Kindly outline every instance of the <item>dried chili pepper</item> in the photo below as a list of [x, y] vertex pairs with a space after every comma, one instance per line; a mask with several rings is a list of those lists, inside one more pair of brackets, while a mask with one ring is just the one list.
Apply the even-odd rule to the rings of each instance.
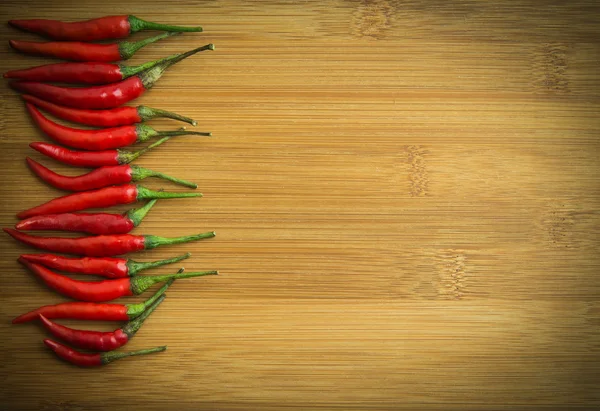
[[173, 278], [164, 284], [154, 295], [142, 303], [132, 304], [99, 303], [87, 302], [69, 302], [44, 306], [17, 317], [12, 320], [12, 324], [23, 323], [38, 319], [40, 315], [52, 319], [56, 318], [98, 321], [128, 321], [139, 316], [155, 301], [161, 296], [174, 281]]
[[144, 106], [130, 107], [119, 107], [107, 110], [86, 110], [60, 106], [46, 101], [30, 95], [21, 95], [24, 100], [62, 119], [86, 125], [98, 127], [113, 127], [138, 123], [150, 120], [154, 118], [169, 118], [181, 121], [196, 126], [197, 122], [190, 118], [171, 112]]
[[149, 177], [155, 177], [170, 181], [191, 188], [197, 188], [197, 184], [184, 180], [178, 179], [162, 173], [134, 165], [129, 165], [107, 166], [96, 169], [86, 174], [74, 177], [61, 175], [56, 173], [40, 164], [28, 157], [26, 157], [27, 164], [35, 174], [45, 182], [52, 186], [63, 190], [72, 191], [83, 191], [115, 185], [139, 181]]
[[71, 254], [94, 257], [105, 257], [121, 255], [134, 252], [151, 249], [161, 246], [180, 244], [214, 237], [216, 235], [214, 231], [194, 235], [171, 238], [149, 235], [137, 235], [125, 234], [103, 235], [73, 238], [55, 237], [45, 237], [29, 235], [10, 228], [3, 228], [4, 231], [15, 239], [27, 245], [47, 251], [67, 254]]
[[22, 30], [38, 34], [52, 39], [74, 41], [92, 41], [123, 38], [127, 37], [133, 33], [144, 30], [153, 30], [173, 32], [202, 32], [202, 27], [188, 27], [168, 25], [146, 21], [132, 15], [119, 15], [117, 16], [107, 16], [84, 21], [72, 22], [64, 22], [56, 20], [42, 19], [31, 19], [9, 20], [9, 24]]
[[171, 60], [158, 64], [152, 68], [122, 81], [107, 85], [78, 88], [66, 88], [38, 82], [13, 81], [9, 84], [15, 90], [38, 97], [56, 104], [83, 109], [103, 109], [114, 108], [135, 99], [151, 88], [154, 84], [170, 66], [198, 52], [205, 50], [214, 50], [214, 45], [210, 44], [181, 54]]
[[25, 69], [8, 71], [3, 74], [3, 78], [8, 78], [17, 79], [23, 81], [48, 82], [87, 84], [107, 84], [123, 80], [150, 68], [167, 59], [159, 59], [135, 66], [131, 66], [94, 61], [57, 63], [44, 65]]
[[58, 143], [71, 147], [93, 151], [125, 147], [138, 142], [143, 142], [155, 137], [169, 137], [185, 135], [193, 135], [210, 136], [211, 133], [182, 130], [168, 131], [157, 131], [151, 127], [143, 123], [102, 129], [96, 129], [92, 130], [71, 128], [56, 123], [47, 118], [32, 104], [26, 103], [27, 110], [38, 127], [47, 135]]
[[123, 164], [127, 164], [133, 161], [143, 154], [170, 139], [170, 137], [165, 137], [150, 145], [144, 149], [134, 152], [113, 149], [93, 152], [70, 150], [61, 146], [40, 142], [32, 142], [29, 146], [39, 152], [62, 163], [75, 166], [86, 167], [92, 167], [113, 166]]
[[128, 233], [140, 224], [157, 200], [155, 199], [149, 201], [145, 206], [136, 209], [132, 209], [122, 214], [98, 213], [76, 213], [50, 214], [34, 216], [23, 220], [16, 224], [15, 228], [19, 230], [53, 230], [79, 232], [99, 235], [122, 234]]
[[87, 275], [95, 275], [113, 279], [137, 275], [141, 271], [181, 261], [190, 257], [191, 253], [187, 253], [180, 256], [168, 259], [149, 262], [138, 262], [130, 259], [105, 257], [101, 258], [89, 257], [77, 258], [67, 257], [49, 254], [24, 254], [19, 257], [31, 262], [62, 271]]
[[101, 302], [113, 300], [121, 297], [141, 294], [154, 284], [167, 281], [171, 279], [180, 279], [211, 275], [217, 275], [218, 271], [209, 271], [150, 276], [139, 276], [107, 280], [99, 281], [78, 281], [52, 271], [43, 266], [21, 259], [17, 260], [25, 265], [28, 269], [38, 276], [48, 287], [70, 298], [81, 301], [92, 302]]
[[129, 59], [139, 50], [147, 45], [175, 34], [176, 33], [164, 33], [159, 35], [141, 40], [137, 42], [122, 42], [110, 44], [99, 44], [80, 42], [38, 42], [15, 40], [9, 40], [10, 46], [15, 50], [25, 54], [48, 57], [66, 60], [88, 62], [114, 62]]
[[60, 339], [75, 347], [96, 351], [100, 351], [104, 352], [118, 349], [130, 341], [153, 311], [163, 302], [167, 295], [163, 294], [145, 311], [138, 317], [126, 323], [123, 327], [111, 332], [101, 332], [97, 331], [73, 329], [54, 322], [40, 314], [40, 319], [45, 328], [55, 337]]
[[95, 190], [70, 194], [49, 201], [43, 204], [21, 212], [17, 214], [18, 219], [23, 219], [38, 215], [51, 214], [58, 214], [71, 212], [94, 208], [101, 208], [121, 204], [129, 204], [141, 200], [197, 197], [201, 197], [202, 193], [176, 193], [153, 191], [138, 185], [128, 184], [123, 185], [107, 187]]
[[112, 351], [101, 353], [81, 353], [65, 345], [49, 339], [45, 339], [44, 342], [46, 346], [53, 350], [58, 357], [68, 362], [81, 367], [89, 367], [102, 366], [120, 359], [131, 356], [144, 355], [164, 351], [168, 348], [164, 346], [129, 352], [122, 352]]

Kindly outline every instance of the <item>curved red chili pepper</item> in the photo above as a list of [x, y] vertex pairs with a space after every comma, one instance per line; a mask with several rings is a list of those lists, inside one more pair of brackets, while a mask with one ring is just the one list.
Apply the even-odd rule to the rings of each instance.
[[30, 95], [21, 95], [24, 100], [46, 111], [59, 118], [77, 123], [98, 127], [113, 127], [138, 123], [161, 117], [174, 119], [188, 123], [196, 126], [197, 122], [190, 118], [171, 112], [144, 106], [130, 107], [119, 107], [107, 110], [86, 110], [60, 106], [46, 101]]
[[126, 323], [123, 327], [111, 332], [105, 332], [73, 329], [56, 323], [48, 319], [40, 313], [40, 319], [45, 328], [55, 337], [61, 339], [73, 346], [94, 351], [111, 351], [121, 347], [130, 341], [153, 311], [163, 302], [167, 295], [163, 294], [145, 311], [138, 317]]
[[120, 150], [108, 150], [91, 152], [85, 151], [75, 151], [56, 145], [40, 142], [32, 142], [29, 146], [39, 152], [62, 163], [75, 166], [86, 167], [94, 167], [111, 166], [130, 163], [146, 152], [159, 145], [167, 141], [170, 137], [165, 137], [143, 149], [136, 152], [131, 152]]
[[105, 365], [109, 363], [126, 357], [133, 356], [142, 355], [165, 351], [168, 347], [164, 346], [148, 349], [141, 350], [130, 352], [117, 352], [113, 351], [101, 353], [81, 353], [65, 345], [49, 339], [45, 339], [44, 342], [46, 346], [53, 350], [58, 357], [68, 362], [81, 367], [93, 367]]
[[3, 75], [4, 78], [17, 79], [23, 81], [54, 82], [67, 83], [98, 84], [105, 84], [122, 80], [126, 78], [122, 70], [125, 66], [114, 64], [98, 62], [86, 62], [84, 63], [58, 63], [45, 65], [24, 69], [7, 71]]
[[119, 81], [148, 69], [165, 60], [166, 59], [159, 59], [135, 66], [128, 66], [121, 64], [114, 64], [103, 62], [73, 62], [49, 64], [20, 70], [12, 70], [4, 73], [2, 77], [17, 79], [24, 81], [49, 82], [71, 83], [84, 84], [107, 84]]
[[202, 32], [202, 27], [186, 27], [169, 25], [151, 22], [140, 19], [132, 15], [120, 15], [116, 16], [107, 16], [84, 21], [72, 22], [64, 22], [56, 20], [40, 19], [9, 20], [9, 24], [22, 30], [34, 33], [50, 38], [59, 40], [80, 41], [93, 41], [123, 38], [127, 37], [131, 34], [143, 30], [155, 30], [173, 32]]
[[105, 109], [117, 107], [137, 98], [150, 88], [162, 75], [168, 67], [198, 52], [205, 50], [214, 50], [214, 45], [210, 44], [179, 55], [171, 60], [161, 63], [148, 70], [119, 82], [100, 86], [77, 88], [69, 88], [56, 86], [37, 82], [13, 81], [9, 84], [15, 90], [33, 95], [56, 104], [83, 109]]
[[103, 302], [113, 300], [121, 297], [141, 294], [150, 287], [160, 282], [165, 282], [171, 279], [179, 279], [196, 277], [210, 275], [217, 275], [218, 271], [209, 271], [189, 273], [179, 273], [168, 275], [146, 276], [140, 276], [98, 281], [82, 281], [74, 280], [66, 276], [54, 272], [42, 266], [27, 261], [23, 259], [17, 260], [24, 265], [39, 278], [50, 288], [72, 299], [89, 302]]
[[155, 177], [170, 181], [191, 188], [197, 188], [197, 184], [172, 177], [168, 175], [148, 169], [134, 165], [105, 166], [79, 176], [66, 176], [58, 174], [31, 159], [32, 158], [26, 157], [27, 164], [35, 174], [41, 179], [52, 186], [63, 190], [72, 191], [85, 191], [98, 188], [143, 180], [148, 177]]
[[132, 209], [123, 214], [95, 213], [72, 213], [40, 215], [31, 217], [21, 221], [14, 227], [19, 230], [53, 230], [79, 232], [101, 235], [118, 234], [124, 234], [128, 233], [140, 224], [149, 211], [157, 201], [155, 198], [142, 207], [136, 209]]
[[28, 322], [39, 318], [40, 315], [52, 319], [56, 318], [101, 321], [128, 321], [137, 317], [143, 313], [146, 309], [164, 293], [174, 280], [169, 280], [151, 297], [142, 303], [132, 304], [97, 303], [87, 302], [69, 302], [44, 306], [19, 316], [12, 320], [13, 324]]
[[71, 194], [54, 199], [35, 207], [21, 212], [17, 214], [18, 219], [23, 219], [38, 215], [53, 214], [58, 214], [84, 210], [92, 208], [101, 208], [108, 207], [120, 204], [129, 204], [141, 200], [198, 197], [202, 197], [202, 193], [174, 193], [154, 191], [138, 185], [128, 184], [123, 185], [107, 187], [95, 190]]
[[73, 346], [94, 351], [110, 351], [118, 348], [124, 345], [128, 342], [129, 336], [120, 329], [110, 332], [88, 331], [72, 329], [53, 322], [40, 315], [40, 319], [45, 328], [55, 337], [63, 340]]
[[13, 88], [18, 91], [34, 95], [48, 101], [61, 105], [86, 109], [104, 109], [117, 107], [133, 100], [143, 94], [147, 90], [138, 74], [120, 82], [101, 86], [74, 88], [68, 88], [51, 85], [46, 83], [13, 81], [8, 84]]
[[186, 130], [168, 131], [162, 131], [160, 132], [145, 124], [129, 125], [103, 129], [99, 129], [91, 130], [70, 128], [54, 122], [45, 117], [34, 105], [26, 102], [26, 107], [34, 121], [42, 131], [54, 140], [64, 145], [77, 148], [94, 151], [124, 147], [139, 142], [143, 142], [155, 137], [168, 137], [184, 135], [195, 135], [210, 136], [211, 133], [187, 131]]
[[38, 319], [41, 313], [48, 318], [64, 318], [84, 320], [107, 321], [128, 321], [130, 318], [128, 314], [128, 305], [118, 304], [82, 302], [77, 301], [45, 306], [22, 315], [12, 320], [13, 324], [29, 322]]
[[109, 44], [99, 44], [80, 42], [37, 42], [14, 40], [9, 40], [10, 46], [15, 50], [25, 54], [55, 58], [74, 61], [91, 62], [114, 62], [129, 59], [140, 49], [147, 45], [175, 34], [176, 33], [164, 33], [159, 35], [141, 40], [137, 42], [124, 42]]
[[105, 257], [101, 258], [89, 257], [77, 258], [67, 257], [49, 254], [23, 254], [20, 257], [28, 261], [61, 271], [87, 275], [96, 275], [112, 279], [133, 276], [144, 270], [154, 268], [181, 261], [190, 257], [190, 252], [177, 257], [149, 262], [138, 262], [130, 259]]
[[137, 235], [125, 234], [103, 235], [73, 238], [55, 237], [43, 237], [26, 234], [10, 228], [4, 228], [3, 230], [15, 239], [30, 246], [40, 249], [59, 253], [80, 255], [94, 257], [106, 257], [126, 254], [132, 252], [140, 251], [154, 248], [165, 245], [171, 245], [185, 243], [213, 237], [216, 235], [214, 231], [188, 236], [170, 238], [148, 235]]

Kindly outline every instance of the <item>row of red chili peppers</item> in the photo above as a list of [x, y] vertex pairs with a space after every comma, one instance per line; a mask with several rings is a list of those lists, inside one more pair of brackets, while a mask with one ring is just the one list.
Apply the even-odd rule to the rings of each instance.
[[[99, 366], [124, 357], [164, 351], [167, 346], [131, 352], [114, 352], [132, 338], [147, 318], [164, 300], [166, 290], [175, 279], [218, 274], [214, 271], [184, 273], [182, 269], [174, 275], [136, 276], [143, 270], [177, 262], [189, 257], [190, 253], [169, 259], [150, 262], [142, 262], [112, 257], [130, 252], [213, 237], [214, 232], [175, 238], [127, 234], [139, 224], [159, 198], [201, 197], [200, 193], [169, 193], [151, 190], [128, 183], [150, 177], [159, 177], [195, 189], [197, 184], [129, 164], [145, 152], [163, 143], [173, 136], [188, 134], [210, 136], [210, 134], [182, 130], [159, 132], [141, 122], [158, 117], [166, 117], [196, 125], [194, 120], [174, 113], [142, 106], [118, 107], [138, 97], [151, 87], [168, 67], [200, 51], [215, 49], [212, 44], [133, 67], [108, 62], [126, 60], [142, 47], [179, 32], [203, 30], [199, 27], [170, 26], [145, 21], [133, 16], [110, 16], [82, 22], [67, 23], [53, 20], [10, 20], [11, 25], [58, 41], [42, 43], [10, 40], [11, 48], [24, 53], [77, 61], [81, 63], [59, 63], [6, 72], [3, 77], [17, 79], [9, 84], [13, 89], [23, 92], [27, 110], [38, 127], [53, 140], [68, 147], [86, 150], [78, 151], [46, 143], [30, 143], [31, 147], [43, 154], [69, 165], [99, 168], [78, 177], [60, 175], [27, 157], [27, 164], [40, 179], [59, 189], [79, 192], [58, 198], [17, 214], [22, 220], [12, 229], [3, 229], [12, 237], [28, 245], [48, 251], [85, 256], [76, 258], [47, 254], [24, 254], [18, 260], [52, 289], [78, 301], [45, 306], [15, 318], [13, 324], [38, 319], [51, 334], [75, 347], [98, 351], [94, 353], [82, 353], [50, 339], [43, 340], [59, 357], [79, 366]], [[129, 321], [123, 326], [111, 333], [71, 329], [50, 320], [56, 318]], [[150, 199], [144, 206], [121, 215], [102, 213], [73, 213], [82, 210], [135, 202]], [[166, 282], [152, 297], [142, 303], [126, 305], [103, 303], [124, 296], [140, 294], [158, 282]], [[147, 29], [168, 32], [136, 42], [105, 44], [86, 43], [90, 41], [127, 37], [131, 33]], [[85, 232], [96, 236], [75, 238], [41, 237], [26, 234], [17, 230], [55, 230]], [[61, 119], [105, 129], [83, 130], [63, 126], [45, 117], [38, 107]], [[106, 277], [103, 281], [83, 282], [54, 272], [50, 269]], [[154, 137], [164, 137], [145, 149], [133, 153], [119, 149]], [[91, 84], [95, 87], [69, 88], [49, 84], [45, 82]]]

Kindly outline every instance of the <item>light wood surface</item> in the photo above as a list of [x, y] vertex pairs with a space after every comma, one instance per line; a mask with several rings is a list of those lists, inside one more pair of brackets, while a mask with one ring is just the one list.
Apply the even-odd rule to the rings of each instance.
[[[191, 251], [186, 270], [220, 269], [219, 277], [178, 281], [127, 349], [169, 345], [165, 354], [124, 360], [101, 369], [79, 369], [57, 360], [41, 343], [46, 334], [36, 323], [12, 327], [9, 320], [27, 310], [66, 300], [47, 289], [15, 261], [20, 253], [32, 251], [3, 234], [0, 243], [3, 299], [0, 307], [1, 402], [9, 409], [79, 410], [122, 409], [213, 409], [218, 410], [301, 409], [477, 409], [600, 406], [600, 183], [600, 73], [600, 8], [592, 1], [264, 1], [104, 1], [88, 2], [4, 0], [0, 8], [4, 22], [10, 18], [51, 18], [74, 20], [124, 13], [164, 23], [204, 26], [205, 32], [171, 38], [140, 51], [128, 64], [136, 64], [212, 42], [217, 50], [200, 54], [170, 69], [151, 91], [134, 103], [175, 111], [199, 119], [198, 131], [213, 131], [214, 138], [181, 137], [146, 155], [137, 164], [198, 182], [204, 199], [160, 201], [135, 233], [173, 236], [216, 230], [216, 239], [131, 255], [143, 262]], [[66, 168], [28, 148], [28, 142], [47, 140], [31, 123], [18, 96], [3, 81], [0, 86], [1, 226], [15, 225], [15, 213], [61, 194], [39, 182], [27, 169], [24, 159], [28, 155], [57, 171], [74, 175], [85, 171]], [[37, 38], [1, 25], [1, 71], [50, 62], [11, 52], [5, 40]], [[65, 321], [72, 326], [110, 330], [118, 325]], [[145, 180], [145, 187], [182, 190], [157, 180]], [[150, 123], [158, 129], [175, 129], [181, 124], [164, 120]], [[149, 273], [175, 272], [175, 266]]]

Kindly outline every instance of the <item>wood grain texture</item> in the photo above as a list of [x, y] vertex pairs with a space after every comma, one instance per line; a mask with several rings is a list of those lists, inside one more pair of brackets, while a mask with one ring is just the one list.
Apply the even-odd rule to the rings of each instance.
[[[198, 118], [199, 129], [213, 131], [214, 138], [179, 137], [141, 159], [138, 164], [197, 182], [205, 198], [159, 202], [136, 233], [171, 236], [216, 230], [216, 239], [132, 255], [137, 260], [157, 259], [191, 251], [186, 270], [220, 269], [220, 277], [176, 282], [163, 303], [127, 348], [169, 345], [164, 354], [121, 361], [101, 370], [81, 370], [58, 361], [40, 343], [46, 334], [36, 325], [10, 326], [10, 319], [26, 310], [65, 300], [43, 287], [15, 261], [19, 254], [30, 250], [0, 235], [3, 300], [0, 307], [2, 402], [9, 409], [82, 410], [123, 409], [281, 410], [286, 409], [468, 409], [600, 407], [600, 74], [600, 7], [593, 1], [315, 1], [184, 1], [172, 4], [151, 0], [81, 2], [5, 0], [0, 6], [2, 18], [82, 19], [123, 12], [170, 24], [203, 25], [205, 33], [171, 38], [140, 51], [128, 64], [140, 63], [213, 41], [218, 48], [175, 66], [138, 102]], [[33, 178], [23, 159], [28, 155], [60, 172], [79, 174], [28, 149], [27, 143], [47, 139], [32, 125], [18, 96], [3, 81], [0, 87], [0, 144], [3, 156], [0, 221], [4, 228], [16, 223], [15, 213], [61, 194]], [[49, 62], [12, 53], [5, 40], [36, 38], [1, 25], [1, 71]], [[155, 120], [151, 124], [160, 130], [180, 127], [169, 120]], [[116, 324], [64, 323], [109, 330]], [[148, 180], [145, 186], [178, 190], [176, 186]]]

